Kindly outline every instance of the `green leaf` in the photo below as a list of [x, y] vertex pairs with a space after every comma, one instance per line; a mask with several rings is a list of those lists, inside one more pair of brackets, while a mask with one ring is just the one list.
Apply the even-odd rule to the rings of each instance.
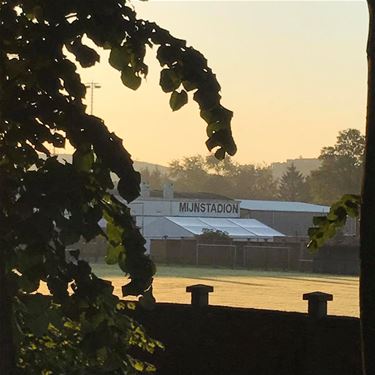
[[38, 6], [35, 6], [30, 10], [26, 13], [26, 17], [30, 20], [36, 19], [41, 20], [43, 15], [43, 9], [41, 6], [37, 5]]
[[131, 57], [127, 49], [128, 48], [122, 47], [119, 48], [117, 47], [111, 49], [111, 52], [109, 58], [109, 63], [116, 69], [120, 71], [122, 71], [127, 67], [130, 62]]
[[133, 358], [129, 356], [128, 355], [128, 359], [130, 363], [135, 370], [139, 372], [143, 372], [145, 368], [145, 363], [137, 359]]
[[185, 90], [187, 91], [191, 91], [197, 89], [198, 87], [196, 83], [191, 81], [185, 80], [181, 82], [183, 83], [182, 84]]
[[225, 157], [225, 149], [221, 147], [221, 148], [218, 149], [215, 153], [215, 157], [219, 160], [223, 160]]
[[92, 168], [95, 158], [94, 152], [90, 149], [78, 149], [74, 152], [73, 157], [73, 164], [76, 169], [81, 172], [89, 172]]
[[65, 227], [61, 232], [60, 236], [63, 243], [66, 246], [70, 245], [75, 244], [80, 240], [81, 236], [81, 235], [78, 229], [73, 227]]
[[29, 326], [31, 332], [37, 336], [41, 336], [45, 335], [48, 331], [48, 326], [49, 322], [48, 317], [44, 315], [46, 314], [41, 314], [30, 321]]
[[188, 96], [186, 92], [187, 91], [182, 90], [180, 93], [174, 90], [171, 96], [170, 101], [169, 103], [172, 110], [175, 111], [179, 110], [182, 107], [188, 102]]
[[140, 87], [141, 83], [141, 78], [134, 73], [133, 69], [127, 66], [122, 69], [121, 78], [122, 81], [124, 85], [133, 90], [137, 90]]
[[314, 217], [313, 218], [313, 224], [316, 226], [322, 225], [326, 223], [327, 221], [327, 217], [325, 216], [316, 216]]
[[[146, 367], [145, 370], [146, 373], [156, 372], [157, 370], [157, 368], [152, 364], [145, 362]], [[143, 0], [141, 1], [145, 1], [147, 0]]]
[[135, 199], [139, 196], [140, 191], [139, 184], [135, 185], [136, 184], [130, 184], [128, 183], [130, 182], [123, 178], [121, 178], [118, 183], [118, 186], [117, 186], [119, 194], [129, 202], [133, 201]]
[[97, 350], [97, 356], [100, 361], [105, 361], [108, 357], [108, 352], [106, 347], [103, 347]]
[[108, 235], [108, 240], [112, 243], [116, 245], [120, 243], [122, 241], [123, 229], [115, 224], [113, 221], [109, 221], [108, 223], [107, 221], [106, 231], [107, 237]]
[[74, 54], [76, 58], [83, 68], [91, 67], [91, 66], [95, 65], [95, 63], [100, 61], [100, 57], [98, 53], [93, 49], [87, 46], [82, 44], [80, 40], [76, 40], [75, 42], [70, 45], [67, 46], [68, 50]]
[[32, 280], [26, 276], [24, 275], [22, 275], [18, 280], [18, 285], [20, 289], [26, 293], [32, 293], [38, 290], [40, 284], [39, 280]]
[[336, 235], [336, 234], [346, 223], [348, 216], [354, 217], [358, 217], [360, 205], [360, 196], [356, 195], [344, 195], [341, 199], [332, 204], [329, 213], [325, 216], [314, 217], [313, 220], [315, 227], [309, 228], [308, 233], [310, 240], [307, 247], [313, 250], [315, 250], [322, 246], [325, 242]]
[[207, 125], [206, 130], [207, 136], [210, 137], [216, 132], [222, 129], [223, 128], [222, 124], [221, 124], [217, 122], [212, 122]]
[[124, 253], [124, 247], [121, 245], [116, 246], [114, 247], [110, 245], [109, 245], [107, 249], [107, 253], [105, 257], [105, 260], [108, 265], [113, 265], [118, 263], [118, 261], [120, 254]]
[[160, 74], [160, 85], [163, 91], [167, 93], [171, 92], [175, 90], [180, 86], [181, 82], [181, 81], [179, 77], [175, 71], [171, 69], [163, 69]]
[[176, 61], [176, 55], [181, 54], [181, 50], [175, 46], [172, 46], [162, 45], [158, 48], [157, 52], [157, 56], [156, 56], [162, 66], [167, 65], [172, 65], [172, 63]]

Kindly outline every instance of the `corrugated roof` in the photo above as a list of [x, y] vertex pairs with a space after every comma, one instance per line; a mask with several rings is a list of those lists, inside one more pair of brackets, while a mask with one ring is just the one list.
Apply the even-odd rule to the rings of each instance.
[[329, 206], [325, 206], [312, 204], [301, 202], [274, 201], [256, 200], [237, 200], [240, 201], [240, 208], [242, 209], [264, 211], [274, 211], [297, 212], [301, 212], [324, 213], [329, 213]]
[[283, 234], [269, 227], [255, 219], [241, 219], [219, 218], [188, 217], [187, 217], [167, 217], [165, 218], [195, 235], [199, 235], [203, 233], [203, 229], [218, 230], [225, 232], [232, 238], [272, 238], [276, 236], [284, 236]]

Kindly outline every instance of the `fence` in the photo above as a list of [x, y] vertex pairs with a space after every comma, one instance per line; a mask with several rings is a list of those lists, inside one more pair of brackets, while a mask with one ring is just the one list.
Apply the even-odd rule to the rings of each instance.
[[224, 242], [218, 242], [204, 243], [194, 239], [181, 239], [151, 240], [151, 257], [156, 263], [173, 264], [215, 266], [221, 266], [235, 268], [294, 271], [323, 273], [346, 274], [357, 275], [359, 270], [358, 245], [353, 244], [349, 246], [339, 245], [327, 245], [314, 254], [309, 252], [304, 241], [284, 237], [281, 241], [267, 242], [237, 241], [228, 240]]
[[[154, 311], [136, 310], [134, 317], [144, 325], [152, 336], [162, 341], [166, 345], [166, 350], [146, 359], [156, 364], [158, 368], [157, 374], [164, 375], [275, 375], [361, 375], [359, 320], [355, 318], [326, 316], [324, 306], [330, 298], [326, 294], [314, 296], [308, 295], [309, 304], [324, 302], [319, 308], [310, 306], [308, 314], [263, 310], [208, 306], [204, 299], [195, 298], [194, 306], [175, 304], [157, 304]], [[212, 291], [208, 286], [197, 286], [203, 294]]]
[[240, 241], [233, 241], [229, 240], [223, 241], [202, 242], [190, 239], [172, 240], [151, 240], [151, 257], [157, 263], [214, 266], [221, 266], [235, 268], [254, 268], [274, 270], [299, 270], [299, 260], [302, 256], [309, 257], [304, 251], [300, 241], [288, 244], [283, 242], [279, 243], [262, 242]]
[[[323, 247], [315, 254], [310, 253], [306, 248], [306, 242], [289, 237], [284, 237], [271, 242], [236, 241], [228, 240], [220, 242], [200, 242], [194, 239], [164, 240], [151, 240], [151, 256], [156, 263], [192, 265], [219, 266], [237, 268], [259, 269], [266, 270], [282, 270], [308, 272], [359, 275], [359, 262], [358, 258], [359, 248], [356, 242], [346, 244], [329, 244]], [[103, 260], [106, 252], [106, 244], [104, 239], [99, 237], [89, 243], [79, 242], [76, 247], [81, 249], [81, 256], [85, 259], [96, 262]]]

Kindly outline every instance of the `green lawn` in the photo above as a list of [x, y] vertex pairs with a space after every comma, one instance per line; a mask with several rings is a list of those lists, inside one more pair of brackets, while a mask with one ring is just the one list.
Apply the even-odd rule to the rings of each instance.
[[[321, 291], [333, 294], [334, 300], [329, 303], [329, 314], [338, 315], [358, 316], [358, 277], [284, 272], [276, 272], [214, 268], [167, 266], [158, 266], [154, 284], [154, 293], [157, 301], [164, 302], [190, 303], [190, 296], [185, 291], [186, 286], [199, 283], [214, 285], [214, 292], [210, 296], [210, 304], [243, 307], [248, 307], [306, 312], [307, 302], [302, 300], [302, 293], [314, 291]], [[121, 286], [127, 282], [118, 267], [101, 264], [97, 264], [92, 266], [99, 276], [111, 280], [117, 293], [121, 296]]]

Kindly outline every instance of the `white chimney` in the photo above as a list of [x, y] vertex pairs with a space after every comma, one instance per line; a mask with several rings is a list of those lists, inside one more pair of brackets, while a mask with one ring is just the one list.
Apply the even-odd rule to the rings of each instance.
[[168, 200], [172, 200], [174, 197], [174, 187], [173, 183], [172, 183], [168, 182], [170, 183], [165, 183], [163, 187], [163, 199]]
[[145, 182], [141, 182], [140, 187], [140, 197], [143, 198], [150, 198], [150, 188], [149, 184]]

